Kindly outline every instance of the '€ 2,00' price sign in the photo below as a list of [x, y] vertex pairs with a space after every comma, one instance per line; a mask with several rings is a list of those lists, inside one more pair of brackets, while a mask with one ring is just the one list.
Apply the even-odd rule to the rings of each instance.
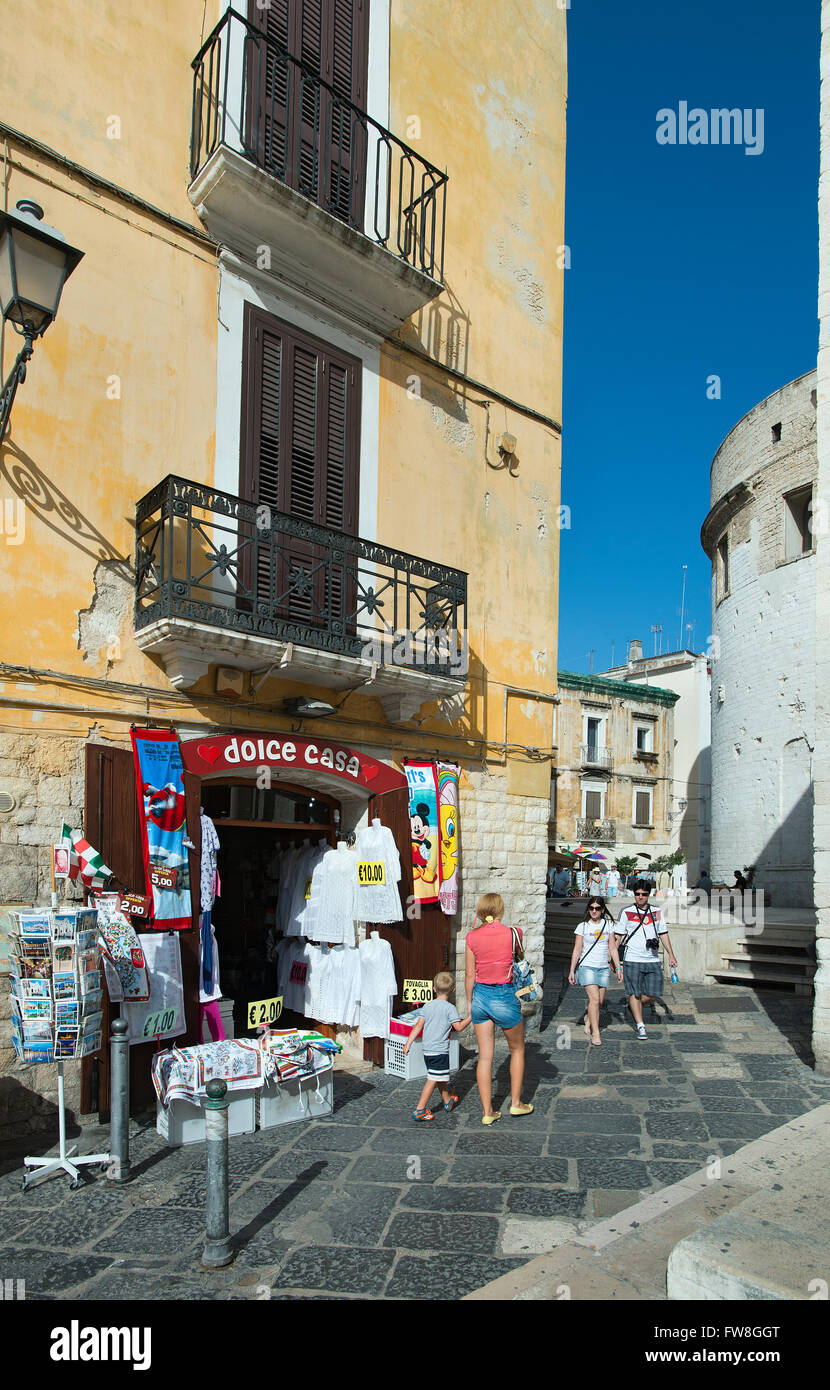
[[247, 1020], [249, 1028], [276, 1023], [281, 1014], [283, 1007], [283, 997], [279, 996], [267, 1000], [251, 1002], [247, 1007]]

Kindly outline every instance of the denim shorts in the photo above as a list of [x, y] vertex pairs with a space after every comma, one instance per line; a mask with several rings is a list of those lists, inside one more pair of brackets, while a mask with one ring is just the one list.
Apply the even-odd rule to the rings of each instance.
[[473, 1025], [492, 1021], [503, 1029], [510, 1029], [522, 1021], [521, 1007], [516, 996], [515, 987], [512, 982], [494, 985], [475, 983], [471, 1005], [471, 1016]]
[[575, 974], [576, 981], [580, 986], [595, 985], [601, 987], [608, 987], [610, 980], [610, 967], [593, 967], [589, 965], [579, 965]]

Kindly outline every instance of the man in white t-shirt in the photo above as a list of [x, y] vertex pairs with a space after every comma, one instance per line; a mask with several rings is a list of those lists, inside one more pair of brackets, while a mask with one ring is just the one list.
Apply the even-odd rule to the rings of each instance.
[[637, 1029], [637, 1040], [648, 1040], [642, 1013], [643, 1004], [652, 1002], [663, 994], [663, 978], [659, 952], [660, 941], [667, 951], [670, 967], [675, 970], [677, 964], [668, 934], [668, 930], [661, 909], [649, 907], [649, 886], [640, 880], [634, 887], [634, 906], [621, 910], [615, 933], [615, 942], [618, 948], [623, 937], [628, 937], [623, 962], [624, 986]]

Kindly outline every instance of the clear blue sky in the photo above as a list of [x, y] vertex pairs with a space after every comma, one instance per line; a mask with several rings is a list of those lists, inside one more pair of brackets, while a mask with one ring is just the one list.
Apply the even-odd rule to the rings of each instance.
[[[687, 563], [686, 620], [695, 622], [694, 646], [703, 651], [711, 628], [710, 569], [698, 537], [710, 505], [709, 466], [719, 443], [743, 414], [768, 393], [815, 366], [817, 347], [817, 239], [820, 0], [574, 0], [568, 14], [569, 72], [566, 235], [573, 263], [565, 273], [563, 500], [572, 510], [572, 528], [561, 532], [559, 668], [587, 672], [590, 647], [596, 672], [625, 660], [628, 638], [642, 637], [646, 655], [653, 652], [652, 624], [663, 623], [663, 652], [679, 647], [682, 564]], [[764, 109], [764, 153], [747, 155], [743, 146], [657, 144], [657, 111], [691, 107]], [[721, 399], [707, 400], [707, 377], [721, 377]]]

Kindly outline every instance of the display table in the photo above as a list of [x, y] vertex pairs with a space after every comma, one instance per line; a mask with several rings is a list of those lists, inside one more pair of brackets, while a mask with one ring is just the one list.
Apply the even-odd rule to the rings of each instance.
[[254, 1132], [258, 1124], [264, 1128], [331, 1113], [333, 1101], [333, 1054], [339, 1047], [317, 1034], [291, 1029], [276, 1033], [267, 1033], [260, 1040], [238, 1039], [167, 1050], [156, 1054], [152, 1066], [152, 1078], [157, 1097], [157, 1131], [171, 1147], [202, 1141], [205, 1137], [204, 1101], [209, 1080], [224, 1080], [229, 1092], [228, 1135]]

